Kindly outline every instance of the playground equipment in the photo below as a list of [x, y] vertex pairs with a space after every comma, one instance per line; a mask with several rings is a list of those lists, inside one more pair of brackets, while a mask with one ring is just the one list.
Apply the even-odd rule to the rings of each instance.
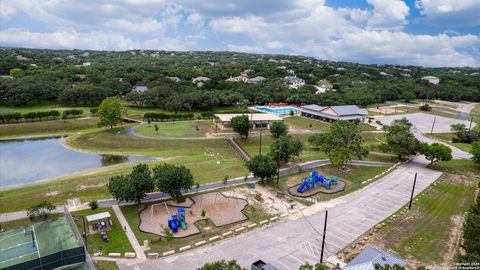
[[173, 233], [177, 233], [179, 228], [181, 227], [184, 231], [185, 230], [187, 229], [187, 225], [185, 215], [185, 209], [181, 207], [179, 208], [178, 209], [178, 213], [176, 214], [172, 214], [168, 221], [168, 225], [170, 229], [171, 229]]
[[304, 178], [302, 182], [298, 188], [297, 187], [297, 192], [302, 193], [308, 190], [314, 189], [316, 184], [319, 184], [323, 186], [327, 189], [331, 189], [332, 185], [337, 185], [339, 180], [339, 178], [335, 176], [326, 177], [322, 175], [319, 175], [317, 171], [312, 171], [310, 177], [308, 177]]

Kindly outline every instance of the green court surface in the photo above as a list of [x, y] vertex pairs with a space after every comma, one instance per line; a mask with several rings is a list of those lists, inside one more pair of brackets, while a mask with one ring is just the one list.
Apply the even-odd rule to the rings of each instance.
[[0, 233], [0, 269], [46, 256], [58, 252], [81, 246], [77, 242], [75, 237], [68, 224], [66, 219], [64, 217], [55, 219], [27, 226], [27, 227]]

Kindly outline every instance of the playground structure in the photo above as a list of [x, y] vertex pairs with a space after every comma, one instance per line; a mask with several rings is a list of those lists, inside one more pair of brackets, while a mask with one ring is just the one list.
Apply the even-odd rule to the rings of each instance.
[[317, 171], [312, 171], [310, 177], [306, 177], [297, 189], [297, 192], [302, 193], [306, 191], [307, 190], [311, 190], [315, 189], [315, 185], [318, 184], [323, 186], [328, 190], [332, 189], [332, 185], [337, 185], [339, 181], [338, 177], [334, 176], [330, 176], [329, 179], [322, 175], [319, 175]]
[[288, 193], [293, 196], [300, 197], [309, 197], [314, 195], [318, 193], [331, 194], [343, 191], [346, 187], [346, 183], [338, 178], [337, 176], [330, 176], [328, 177], [321, 175], [316, 171], [312, 171], [310, 174], [310, 177], [305, 177], [301, 183], [292, 187], [288, 188]]
[[[180, 227], [184, 230], [188, 229], [187, 228], [187, 226], [185, 214], [185, 210], [183, 207], [179, 207], [178, 210], [178, 214], [173, 214], [168, 220], [168, 227], [171, 229], [172, 233], [176, 233], [178, 232], [178, 228]], [[168, 208], [165, 204], [167, 211], [168, 209]]]
[[[195, 223], [201, 220], [208, 219], [216, 226], [218, 227], [247, 220], [248, 218], [244, 215], [242, 211], [248, 204], [247, 200], [232, 197], [228, 197], [219, 192], [215, 192], [206, 194], [197, 195], [187, 198], [185, 202], [179, 203], [173, 201], [151, 204], [139, 212], [140, 220], [139, 229], [144, 232], [151, 233], [158, 235], [165, 235], [165, 229], [171, 230], [173, 238], [181, 238], [200, 233], [200, 230]], [[201, 216], [202, 210], [205, 210], [206, 216]], [[182, 228], [182, 221], [185, 223]]]

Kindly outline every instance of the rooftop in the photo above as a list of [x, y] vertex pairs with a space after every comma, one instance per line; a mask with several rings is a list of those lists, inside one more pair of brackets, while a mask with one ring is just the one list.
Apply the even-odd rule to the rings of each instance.
[[398, 265], [404, 267], [407, 263], [406, 261], [386, 251], [378, 249], [371, 247], [366, 247], [362, 252], [346, 265], [343, 269], [346, 270], [375, 270], [375, 265], [378, 264], [382, 266], [388, 265], [391, 266]]
[[239, 113], [241, 114], [215, 114], [214, 116], [219, 119], [223, 122], [230, 122], [233, 117], [245, 115], [248, 116], [250, 121], [280, 121], [284, 120], [280, 117], [274, 114], [268, 113], [247, 113], [243, 114]]

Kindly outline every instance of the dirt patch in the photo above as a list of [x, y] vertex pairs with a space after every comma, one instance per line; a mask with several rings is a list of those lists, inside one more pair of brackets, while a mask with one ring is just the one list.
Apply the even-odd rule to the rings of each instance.
[[89, 185], [85, 184], [82, 184], [78, 186], [77, 190], [81, 191], [92, 188], [97, 188], [106, 186], [107, 184], [106, 182], [102, 182], [102, 183], [93, 184]]
[[45, 193], [45, 196], [48, 197], [52, 197], [56, 196], [60, 194], [60, 191], [52, 191]]
[[405, 111], [399, 109], [394, 107], [379, 107], [375, 108], [370, 108], [368, 109], [369, 111], [384, 114], [395, 114], [404, 113]]
[[296, 204], [293, 200], [285, 196], [285, 194], [280, 193], [272, 188], [263, 186], [260, 184], [256, 184], [254, 188], [237, 188], [223, 192], [225, 195], [244, 199], [248, 201], [252, 205], [257, 204], [261, 204], [268, 214], [272, 215], [276, 215], [286, 213], [292, 206]]

